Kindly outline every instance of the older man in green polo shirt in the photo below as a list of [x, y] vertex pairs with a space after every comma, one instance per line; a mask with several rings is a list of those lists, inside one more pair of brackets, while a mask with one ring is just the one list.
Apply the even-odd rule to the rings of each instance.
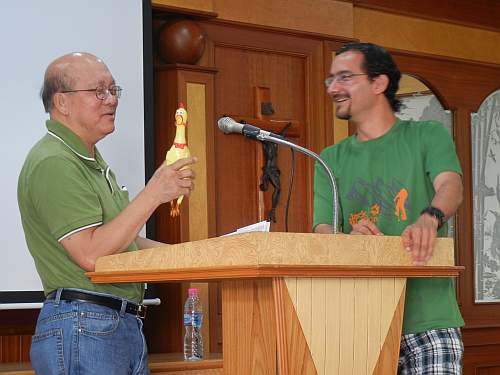
[[115, 284], [92, 284], [85, 275], [85, 271], [93, 271], [97, 257], [159, 245], [154, 241], [139, 237], [138, 233], [158, 206], [182, 195], [188, 195], [193, 187], [194, 174], [190, 168], [181, 169], [197, 161], [191, 158], [181, 160], [170, 166], [162, 165], [139, 194], [130, 203], [127, 191], [121, 189], [112, 172], [95, 146], [97, 142], [114, 131], [115, 116], [121, 89], [102, 60], [88, 53], [72, 53], [56, 59], [47, 68], [41, 95], [46, 112], [51, 115], [47, 123], [47, 133], [32, 149], [27, 157], [19, 177], [18, 188], [18, 201], [26, 240], [44, 287], [47, 298], [40, 313], [31, 349], [31, 362], [37, 373], [44, 374], [66, 373], [95, 374], [145, 374], [149, 373], [140, 317], [144, 286], [139, 283]]

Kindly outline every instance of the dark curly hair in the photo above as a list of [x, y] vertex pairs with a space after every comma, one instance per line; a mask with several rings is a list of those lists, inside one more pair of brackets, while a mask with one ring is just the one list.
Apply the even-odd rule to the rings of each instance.
[[350, 43], [343, 46], [336, 51], [336, 55], [350, 51], [357, 51], [363, 54], [364, 58], [362, 67], [366, 72], [369, 78], [372, 79], [380, 75], [386, 75], [389, 79], [389, 83], [384, 93], [390, 105], [394, 112], [398, 112], [400, 109], [402, 104], [399, 99], [396, 98], [396, 92], [398, 91], [401, 74], [391, 55], [383, 48], [377, 45], [370, 43]]

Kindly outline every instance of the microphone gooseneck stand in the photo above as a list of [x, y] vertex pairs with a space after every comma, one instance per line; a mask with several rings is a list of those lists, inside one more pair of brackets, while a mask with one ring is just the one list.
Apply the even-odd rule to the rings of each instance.
[[283, 145], [287, 146], [311, 157], [317, 161], [325, 170], [329, 178], [332, 189], [333, 207], [333, 212], [332, 229], [334, 234], [338, 233], [338, 192], [335, 178], [330, 168], [326, 164], [320, 157], [320, 156], [312, 151], [288, 141], [286, 139], [275, 137], [269, 132], [262, 130], [254, 137], [260, 141], [266, 141]]

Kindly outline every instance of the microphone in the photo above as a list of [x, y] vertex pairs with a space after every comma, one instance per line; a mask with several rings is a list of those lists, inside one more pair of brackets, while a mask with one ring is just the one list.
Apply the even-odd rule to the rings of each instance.
[[235, 133], [242, 134], [247, 137], [253, 139], [264, 141], [268, 140], [269, 137], [282, 139], [286, 139], [283, 136], [264, 130], [252, 125], [239, 123], [230, 117], [223, 117], [218, 120], [218, 128], [226, 134]]
[[332, 229], [334, 234], [338, 233], [338, 191], [335, 176], [327, 164], [323, 161], [319, 155], [308, 149], [299, 145], [292, 143], [282, 136], [261, 129], [252, 125], [239, 123], [229, 117], [223, 117], [218, 120], [218, 128], [226, 134], [233, 133], [237, 133], [242, 134], [249, 138], [261, 141], [266, 141], [285, 146], [298, 151], [316, 160], [324, 169], [330, 182], [332, 190], [332, 215]]

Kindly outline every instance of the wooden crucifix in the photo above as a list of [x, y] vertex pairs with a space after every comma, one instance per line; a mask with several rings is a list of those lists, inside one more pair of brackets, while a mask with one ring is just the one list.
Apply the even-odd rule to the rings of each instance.
[[[254, 88], [254, 117], [234, 116], [237, 121], [251, 124], [265, 130], [278, 134], [286, 127], [286, 137], [291, 139], [300, 137], [300, 126], [298, 120], [280, 118], [276, 116], [271, 99], [271, 88], [259, 86]], [[272, 146], [272, 144], [262, 146], [259, 143], [256, 154], [257, 156], [256, 164], [257, 166], [255, 179], [258, 191], [259, 202], [258, 203], [258, 221], [267, 220], [275, 213], [270, 213], [272, 209], [273, 194], [276, 195], [277, 191], [272, 191], [272, 187], [276, 188], [272, 180], [269, 175], [265, 176], [263, 174], [265, 166], [268, 171], [273, 168], [269, 163], [276, 163], [277, 160], [271, 161], [265, 154], [264, 147]], [[264, 192], [260, 186], [265, 184], [268, 189]], [[279, 172], [277, 177], [279, 180]]]

